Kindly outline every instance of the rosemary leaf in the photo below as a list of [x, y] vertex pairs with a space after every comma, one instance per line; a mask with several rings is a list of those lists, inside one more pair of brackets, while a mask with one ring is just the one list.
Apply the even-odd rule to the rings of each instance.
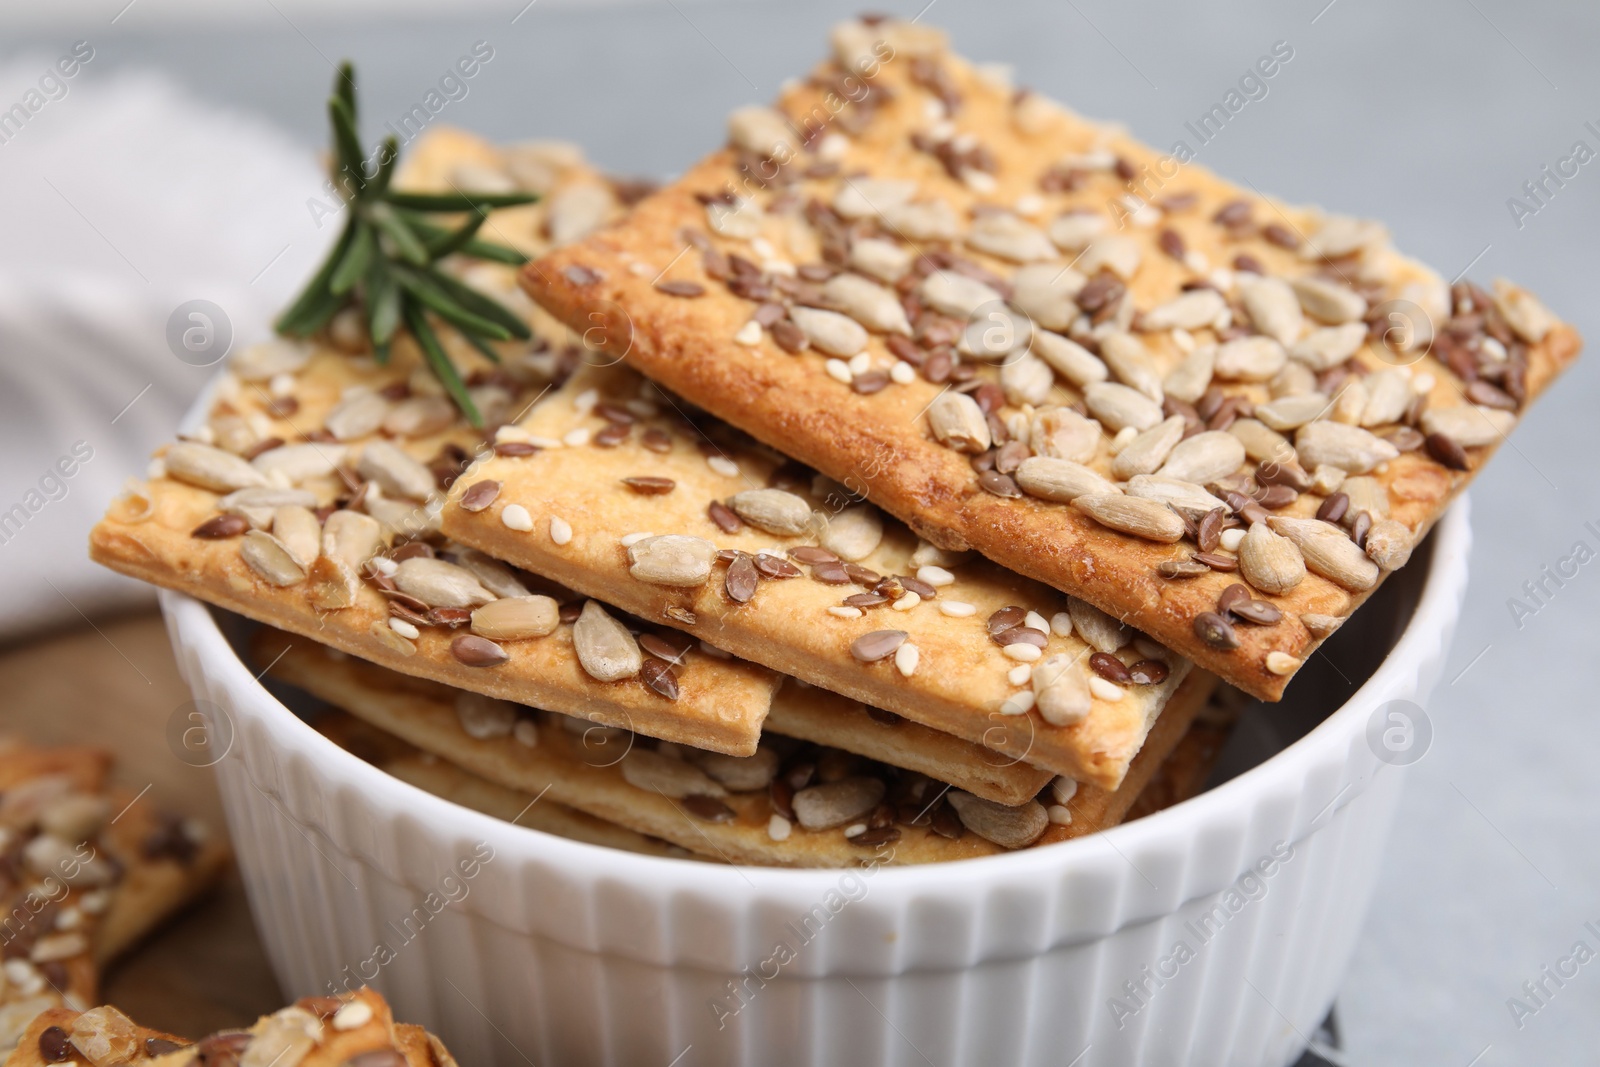
[[331, 277], [329, 288], [333, 294], [343, 296], [349, 292], [367, 271], [374, 255], [376, 240], [372, 226], [357, 218], [354, 222], [356, 235], [340, 258], [336, 269]]
[[447, 231], [435, 237], [424, 237], [423, 241], [432, 259], [437, 259], [456, 251], [472, 240], [487, 218], [488, 207], [480, 206], [470, 218], [454, 231]]
[[428, 251], [422, 241], [407, 223], [382, 202], [370, 208], [370, 219], [393, 244], [395, 252], [404, 260], [417, 266], [425, 266], [429, 261]]
[[380, 347], [386, 355], [388, 347], [401, 321], [401, 292], [381, 258], [374, 258], [368, 272], [366, 297], [370, 338], [376, 347]]
[[336, 177], [336, 183], [349, 191], [348, 199], [358, 198], [366, 183], [363, 173], [363, 155], [352, 109], [342, 96], [336, 95], [329, 99], [329, 111], [336, 151], [336, 173], [343, 178]]
[[477, 315], [463, 307], [435, 283], [437, 275], [430, 276], [396, 265], [391, 271], [396, 282], [411, 296], [463, 331], [473, 333], [496, 340], [510, 340], [512, 333], [501, 323]]
[[449, 358], [429, 323], [422, 307], [414, 301], [406, 300], [405, 315], [408, 327], [416, 340], [424, 358], [473, 427], [483, 429], [483, 420], [456, 368]]
[[531, 331], [523, 321], [498, 302], [466, 284], [440, 271], [435, 267], [430, 267], [425, 272], [427, 279], [470, 313], [497, 323], [508, 331], [512, 337], [525, 340], [531, 337]]
[[429, 212], [472, 211], [480, 207], [497, 208], [517, 206], [533, 203], [538, 199], [537, 194], [525, 193], [507, 193], [501, 194], [477, 192], [423, 193], [388, 192], [383, 199], [396, 207]]

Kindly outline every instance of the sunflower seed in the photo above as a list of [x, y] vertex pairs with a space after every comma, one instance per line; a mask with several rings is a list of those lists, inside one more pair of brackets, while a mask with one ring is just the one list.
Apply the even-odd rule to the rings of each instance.
[[1092, 702], [1087, 671], [1080, 659], [1059, 653], [1043, 659], [1032, 666], [1030, 680], [1035, 700], [1034, 705], [1046, 722], [1056, 726], [1069, 726], [1082, 721], [1091, 709]]
[[1086, 275], [1091, 277], [1104, 268], [1124, 281], [1132, 279], [1142, 262], [1142, 248], [1139, 241], [1127, 235], [1116, 234], [1100, 237], [1092, 242], [1077, 261], [1076, 266]]
[[1096, 453], [1102, 438], [1102, 430], [1098, 422], [1084, 417], [1071, 408], [1055, 407], [1038, 410], [1029, 425], [1028, 440], [1033, 451], [1039, 456], [1082, 463], [1092, 459]]
[[1443, 434], [1465, 448], [1496, 444], [1515, 427], [1517, 419], [1513, 412], [1467, 404], [1459, 404], [1451, 407], [1425, 410], [1422, 415], [1421, 428], [1425, 434]]
[[1101, 358], [1113, 376], [1123, 383], [1159, 404], [1163, 400], [1162, 375], [1143, 342], [1134, 335], [1114, 330], [1100, 339]]
[[306, 578], [305, 571], [281, 542], [270, 534], [260, 530], [250, 530], [242, 539], [240, 545], [240, 557], [256, 574], [274, 586], [285, 587], [296, 585]]
[[330, 514], [322, 525], [321, 555], [340, 561], [353, 570], [358, 570], [379, 551], [382, 545], [382, 527], [376, 519], [362, 513], [341, 509]]
[[1248, 458], [1259, 464], [1285, 465], [1297, 462], [1297, 456], [1293, 447], [1285, 437], [1256, 419], [1236, 419], [1227, 430], [1240, 441]]
[[1074, 299], [1087, 280], [1077, 270], [1065, 269], [1054, 263], [1027, 265], [1018, 270], [1011, 279], [1012, 293], [1010, 302], [1015, 308], [1031, 317], [1037, 325], [1051, 331], [1066, 331], [1080, 313]]
[[1389, 368], [1374, 373], [1365, 378], [1366, 401], [1359, 418], [1359, 425], [1366, 427], [1386, 425], [1401, 420], [1412, 400], [1410, 381], [1397, 369]]
[[731, 497], [727, 504], [742, 520], [768, 533], [782, 535], [796, 535], [808, 531], [812, 518], [812, 509], [804, 499], [792, 493], [777, 489], [745, 490]]
[[1105, 653], [1114, 653], [1126, 645], [1130, 639], [1128, 628], [1115, 618], [1095, 606], [1073, 597], [1068, 603], [1068, 612], [1077, 635], [1097, 651]]
[[1351, 591], [1363, 592], [1372, 588], [1378, 581], [1380, 570], [1340, 528], [1315, 519], [1302, 519], [1274, 516], [1268, 520], [1272, 529], [1295, 543], [1310, 570]]
[[629, 574], [637, 580], [651, 584], [678, 587], [694, 587], [704, 584], [709, 577], [717, 556], [717, 547], [709, 540], [688, 535], [669, 534], [647, 537], [628, 546]]
[[1046, 330], [1035, 330], [1032, 336], [1031, 353], [1042, 359], [1066, 380], [1081, 389], [1108, 379], [1110, 372], [1103, 361], [1076, 342], [1060, 335]]
[[700, 768], [682, 759], [674, 759], [657, 752], [635, 746], [631, 748], [621, 762], [622, 776], [631, 786], [674, 799], [682, 799], [693, 796], [708, 797], [727, 796], [727, 791]]
[[1096, 238], [1104, 234], [1108, 226], [1108, 221], [1104, 215], [1093, 211], [1073, 211], [1061, 215], [1050, 224], [1048, 233], [1052, 241], [1064, 251], [1078, 252], [1084, 249]]
[[1365, 323], [1352, 322], [1342, 325], [1315, 329], [1289, 348], [1289, 356], [1296, 361], [1319, 373], [1344, 363], [1359, 350], [1366, 340], [1367, 330]]
[[1160, 404], [1149, 397], [1125, 385], [1107, 382], [1089, 384], [1084, 390], [1085, 403], [1094, 417], [1114, 433], [1131, 426], [1138, 431], [1150, 429], [1162, 421], [1164, 417]]
[[389, 402], [380, 393], [369, 391], [358, 391], [340, 401], [329, 413], [324, 422], [324, 427], [336, 440], [346, 441], [370, 435], [380, 428], [389, 412]]
[[1370, 513], [1374, 520], [1389, 518], [1389, 497], [1387, 488], [1377, 478], [1369, 476], [1353, 476], [1346, 478], [1342, 485], [1341, 495], [1346, 498], [1348, 513], [1354, 514], [1364, 511]]
[[[284, 445], [256, 455], [250, 464], [263, 475], [275, 482], [287, 485], [298, 485], [309, 480], [330, 475], [344, 459], [347, 451], [346, 446], [317, 442], [310, 442], [301, 444]], [[428, 484], [432, 485], [431, 473]]]
[[194, 486], [220, 493], [231, 493], [238, 490], [266, 485], [266, 478], [260, 469], [236, 455], [208, 445], [185, 441], [174, 444], [165, 452], [164, 460], [167, 476]]
[[1290, 359], [1271, 380], [1268, 384], [1270, 395], [1275, 398], [1279, 397], [1301, 395], [1317, 392], [1317, 375], [1304, 364]]
[[1190, 437], [1175, 446], [1157, 476], [1203, 485], [1217, 481], [1234, 472], [1244, 463], [1246, 456], [1244, 444], [1232, 434], [1221, 431], [1206, 431]]
[[1185, 419], [1181, 416], [1172, 416], [1154, 427], [1139, 434], [1118, 452], [1112, 463], [1112, 473], [1116, 478], [1125, 480], [1136, 475], [1155, 473], [1182, 438], [1185, 430]]
[[801, 331], [811, 345], [820, 351], [839, 357], [850, 357], [865, 350], [868, 338], [867, 331], [853, 319], [840, 313], [816, 308], [795, 306], [790, 309], [790, 318]]
[[457, 417], [456, 407], [448, 400], [437, 396], [416, 396], [402, 400], [389, 409], [383, 419], [382, 428], [385, 432], [394, 436], [411, 438], [429, 436], [443, 431], [453, 425]]
[[590, 600], [585, 603], [573, 629], [573, 644], [581, 665], [590, 676], [600, 681], [611, 682], [638, 675], [642, 665], [642, 655], [635, 639], [622, 624], [610, 616], [598, 602]]
[[217, 508], [226, 515], [241, 517], [253, 528], [265, 529], [271, 526], [273, 513], [278, 507], [295, 505], [314, 509], [318, 503], [316, 495], [307, 490], [290, 488], [258, 487], [235, 490], [217, 501]]
[[[899, 298], [889, 289], [858, 274], [841, 273], [828, 280], [822, 287], [820, 296], [827, 305], [847, 315], [866, 328], [879, 333], [910, 335], [911, 327]], [[834, 348], [815, 337], [804, 321], [795, 319], [815, 347], [833, 353]]]
[[1355, 322], [1363, 318], [1367, 310], [1367, 301], [1349, 288], [1317, 277], [1298, 277], [1290, 282], [1296, 296], [1305, 312], [1318, 320], [1331, 325]]
[[1191, 404], [1199, 400], [1211, 383], [1214, 373], [1217, 350], [1215, 346], [1207, 345], [1196, 348], [1186, 356], [1164, 379], [1163, 388], [1166, 396]]
[[859, 562], [875, 551], [883, 539], [883, 523], [881, 515], [876, 508], [867, 503], [846, 508], [828, 518], [818, 543], [844, 561]]
[[316, 516], [308, 508], [298, 505], [285, 505], [274, 510], [271, 530], [273, 535], [289, 554], [292, 559], [303, 569], [309, 568], [321, 551], [322, 528]]
[[730, 115], [728, 121], [729, 139], [734, 146], [760, 159], [786, 159], [793, 154], [792, 144], [795, 140], [791, 124], [785, 115], [769, 107], [752, 105], [736, 109]]
[[1268, 402], [1256, 405], [1254, 411], [1256, 419], [1272, 430], [1283, 431], [1295, 429], [1323, 416], [1329, 409], [1329, 399], [1321, 393], [1312, 393], [1275, 398]]
[[946, 390], [928, 406], [927, 415], [930, 428], [938, 441], [956, 452], [975, 454], [986, 451], [991, 446], [991, 435], [987, 420], [982, 410], [970, 395]]
[[495, 699], [481, 694], [463, 691], [455, 694], [454, 705], [460, 727], [471, 737], [477, 740], [493, 740], [510, 736], [519, 718], [517, 706], [507, 701]]
[[1147, 331], [1171, 330], [1175, 328], [1196, 329], [1210, 325], [1228, 305], [1220, 293], [1208, 287], [1190, 290], [1145, 312], [1142, 317], [1141, 328]]
[[1139, 475], [1130, 479], [1124, 488], [1128, 496], [1161, 503], [1188, 512], [1203, 514], [1216, 508], [1226, 506], [1223, 501], [1195, 484], [1158, 475]]
[[1238, 287], [1239, 294], [1245, 309], [1257, 331], [1277, 341], [1280, 345], [1289, 346], [1297, 340], [1303, 327], [1302, 310], [1294, 289], [1279, 278], [1261, 277], [1250, 280], [1241, 280]]
[[375, 439], [364, 446], [357, 464], [357, 473], [366, 479], [375, 482], [386, 494], [418, 501], [425, 500], [435, 492], [436, 484], [432, 472], [424, 465], [391, 443]]
[[1364, 546], [1365, 554], [1385, 571], [1397, 570], [1408, 562], [1413, 546], [1413, 536], [1409, 528], [1398, 521], [1384, 518], [1375, 520], [1367, 534]]
[[309, 343], [275, 338], [241, 350], [229, 363], [229, 371], [246, 382], [265, 382], [280, 375], [293, 375], [305, 367], [315, 351]]
[[1054, 382], [1054, 373], [1047, 363], [1028, 352], [1013, 353], [1002, 365], [999, 374], [999, 382], [1008, 402], [1014, 406], [1039, 406], [1047, 400]]
[[929, 274], [918, 287], [917, 295], [922, 302], [935, 310], [952, 317], [965, 320], [987, 304], [1004, 302], [1001, 294], [990, 286], [976, 279], [950, 271], [939, 270]]
[[997, 211], [980, 216], [974, 221], [964, 238], [968, 246], [984, 253], [1016, 263], [1029, 263], [1056, 258], [1057, 249], [1043, 230], [1012, 213]]
[[1017, 849], [1027, 847], [1039, 839], [1050, 824], [1045, 807], [1033, 799], [1015, 807], [998, 804], [953, 788], [946, 796], [965, 827], [984, 839], [1007, 849]]
[[740, 757], [694, 749], [687, 750], [686, 758], [731, 792], [749, 792], [769, 788], [776, 775], [779, 763], [778, 754], [770, 748], [758, 747], [752, 756]]
[[909, 181], [863, 178], [851, 178], [840, 183], [832, 200], [833, 210], [845, 219], [854, 220], [874, 217], [908, 202], [916, 192], [916, 182]]
[[1250, 585], [1263, 592], [1274, 595], [1285, 595], [1303, 580], [1306, 570], [1305, 562], [1300, 551], [1292, 541], [1274, 532], [1263, 522], [1255, 522], [1250, 525], [1239, 545], [1238, 554], [1240, 572]]
[[891, 206], [882, 211], [882, 219], [890, 229], [911, 242], [936, 241], [951, 241], [959, 236], [961, 224], [954, 211], [946, 202], [940, 200]]
[[1313, 468], [1324, 464], [1336, 467], [1352, 474], [1367, 473], [1380, 464], [1396, 458], [1400, 454], [1392, 444], [1359, 427], [1327, 421], [1318, 421], [1302, 426], [1296, 434], [1295, 449], [1302, 463]]
[[864, 238], [853, 241], [849, 255], [849, 265], [864, 274], [892, 284], [905, 275], [910, 268], [913, 256], [909, 250], [891, 241], [875, 238]]
[[796, 792], [791, 801], [798, 823], [808, 830], [824, 830], [846, 825], [867, 814], [881, 803], [886, 792], [886, 786], [880, 779], [862, 776], [855, 776], [824, 784], [810, 786]]
[[483, 605], [472, 612], [470, 620], [472, 631], [480, 636], [493, 640], [517, 640], [546, 636], [555, 630], [559, 621], [559, 606], [553, 598], [541, 595], [525, 595], [499, 599]]
[[1336, 215], [1326, 218], [1313, 237], [1301, 251], [1302, 258], [1313, 259], [1336, 259], [1362, 251], [1366, 248], [1386, 244], [1388, 237], [1386, 229], [1376, 221]]
[[1559, 320], [1534, 296], [1502, 279], [1497, 279], [1494, 284], [1493, 305], [1517, 336], [1527, 343], [1534, 344], [1540, 343]]
[[1087, 467], [1069, 460], [1035, 456], [1024, 460], [1014, 475], [1015, 482], [1027, 494], [1042, 499], [1060, 502], [1069, 502], [1077, 497], [1092, 494], [1118, 494], [1120, 490], [1098, 473]]
[[1287, 358], [1283, 345], [1271, 337], [1255, 335], [1226, 342], [1218, 348], [1215, 361], [1214, 373], [1217, 378], [1229, 381], [1261, 382], [1270, 380], [1281, 370]]
[[418, 599], [431, 608], [472, 608], [495, 600], [495, 595], [483, 587], [471, 572], [453, 563], [442, 560], [417, 556], [401, 561], [392, 577], [400, 591]]

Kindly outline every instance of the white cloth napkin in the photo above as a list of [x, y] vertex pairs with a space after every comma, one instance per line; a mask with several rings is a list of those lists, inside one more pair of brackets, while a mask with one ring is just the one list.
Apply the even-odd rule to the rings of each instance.
[[[193, 98], [160, 74], [125, 72], [99, 76], [92, 60], [69, 82], [67, 95], [44, 104], [0, 146], [0, 202], [6, 205], [0, 236], [0, 572], [7, 582], [0, 602], [0, 638], [24, 636], [56, 624], [149, 598], [148, 590], [87, 561], [87, 530], [128, 478], [143, 473], [151, 448], [172, 436], [182, 412], [215, 369], [184, 363], [169, 348], [167, 322], [179, 304], [202, 298], [221, 307], [230, 323], [234, 348], [267, 335], [273, 315], [293, 294], [336, 232], [336, 219], [316, 226], [306, 200], [325, 197], [315, 153], [259, 119], [216, 108]], [[41, 54], [0, 66], [0, 109], [22, 98], [55, 58]]]

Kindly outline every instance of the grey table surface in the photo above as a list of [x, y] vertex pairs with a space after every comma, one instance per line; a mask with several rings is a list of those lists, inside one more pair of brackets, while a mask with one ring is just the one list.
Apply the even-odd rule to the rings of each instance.
[[[1278, 196], [1387, 220], [1399, 245], [1452, 277], [1467, 268], [1480, 281], [1502, 274], [1530, 286], [1589, 337], [1600, 337], [1600, 316], [1586, 301], [1600, 257], [1600, 164], [1586, 165], [1538, 205], [1522, 189], [1581, 142], [1600, 151], [1600, 7], [1485, 0], [1231, 2], [1217, 4], [938, 0], [924, 17], [947, 28], [968, 56], [1014, 64], [1020, 79], [1092, 116], [1119, 118], [1141, 137], [1165, 147], [1231, 89], [1256, 58], [1286, 40], [1294, 57], [1200, 153], [1202, 163]], [[1600, 366], [1592, 357], [1573, 370], [1475, 485], [1472, 583], [1446, 672], [1426, 709], [1435, 731], [1430, 752], [1412, 769], [1372, 911], [1339, 1001], [1349, 1062], [1362, 1065], [1576, 1064], [1600, 1057], [1600, 961], [1531, 999], [1524, 987], [1583, 943], [1600, 953], [1600, 854], [1600, 727], [1595, 720], [1598, 564], [1577, 566], [1532, 602], [1522, 589], [1585, 544], [1585, 560], [1600, 548], [1596, 466]], [[358, 60], [367, 115], [401, 114], [473, 41], [489, 41], [497, 56], [446, 118], [497, 138], [570, 137], [613, 171], [666, 177], [721, 140], [726, 110], [773, 96], [783, 78], [802, 73], [819, 57], [826, 28], [855, 9], [838, 3], [694, 2], [582, 5], [508, 3], [382, 19], [253, 3], [246, 22], [144, 18], [137, 6], [110, 24], [121, 4], [52, 25], [0, 24], [0, 57], [93, 34], [97, 78], [117, 69], [155, 66], [204, 97], [266, 116], [309, 146], [320, 146], [329, 57]], [[1537, 209], [1517, 219], [1507, 201], [1516, 196]], [[882, 7], [909, 16], [920, 1]], [[1516, 618], [1512, 597], [1537, 609]]]

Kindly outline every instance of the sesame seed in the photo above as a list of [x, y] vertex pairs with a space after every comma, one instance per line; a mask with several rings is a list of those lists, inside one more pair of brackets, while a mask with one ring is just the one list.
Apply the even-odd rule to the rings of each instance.
[[1045, 209], [1045, 203], [1042, 197], [1035, 194], [1028, 194], [1019, 198], [1014, 205], [1016, 211], [1020, 214], [1027, 216], [1037, 215]]
[[1108, 702], [1118, 702], [1126, 695], [1123, 689], [1099, 676], [1090, 676], [1089, 685], [1091, 692], [1096, 698]]
[[558, 517], [552, 516], [549, 522], [549, 535], [553, 543], [560, 545], [567, 545], [572, 540], [572, 526], [565, 520]]
[[1033, 668], [1031, 664], [1021, 663], [1011, 669], [1006, 676], [1010, 685], [1019, 686], [1027, 684], [1031, 679]]
[[832, 606], [827, 609], [830, 614], [840, 618], [853, 619], [862, 617], [863, 613], [859, 608], [848, 606], [837, 606]]
[[420, 637], [420, 631], [415, 625], [403, 619], [396, 617], [392, 617], [387, 620], [392, 631], [406, 638], [414, 640]]
[[533, 521], [531, 515], [525, 507], [519, 504], [509, 504], [502, 509], [500, 516], [502, 524], [510, 529], [523, 532], [533, 530]]
[[1046, 813], [1050, 823], [1056, 825], [1069, 825], [1072, 821], [1071, 811], [1065, 806], [1058, 804], [1047, 806]]
[[788, 839], [792, 831], [792, 823], [781, 814], [773, 813], [770, 818], [767, 829], [768, 836], [771, 840], [780, 842]]
[[525, 429], [515, 424], [508, 424], [498, 427], [494, 435], [495, 442], [528, 442], [529, 434]]
[[1436, 383], [1436, 378], [1432, 373], [1424, 372], [1416, 376], [1413, 380], [1412, 385], [1415, 392], [1419, 394], [1426, 394], [1431, 392]]
[[714, 455], [707, 458], [707, 464], [715, 472], [726, 477], [739, 477], [740, 469], [736, 463], [721, 455]]
[[641, 531], [628, 534], [620, 538], [620, 542], [623, 547], [630, 547], [635, 544], [648, 538], [654, 536], [653, 532], [647, 531]]
[[894, 661], [896, 668], [903, 677], [911, 677], [915, 672], [918, 666], [920, 658], [920, 650], [913, 644], [908, 642], [901, 645], [896, 651]]
[[592, 435], [588, 428], [579, 427], [570, 431], [563, 435], [562, 440], [564, 444], [574, 447], [580, 447], [588, 444]]
[[1021, 662], [1030, 663], [1038, 660], [1041, 656], [1041, 650], [1036, 646], [1022, 642], [1005, 645], [1002, 649], [1003, 653], [1008, 657]]
[[1030, 689], [1025, 689], [1014, 694], [1002, 703], [999, 710], [1001, 714], [1011, 716], [1026, 714], [1035, 704], [1035, 693]]
[[734, 335], [735, 342], [748, 346], [758, 345], [762, 337], [762, 329], [760, 323], [753, 319], [746, 322]]
[[921, 596], [914, 592], [908, 592], [891, 603], [891, 609], [899, 611], [909, 611], [919, 605], [922, 601]]
[[1028, 628], [1048, 635], [1051, 629], [1050, 625], [1039, 612], [1029, 611], [1024, 618], [1022, 625]]
[[1231, 552], [1237, 552], [1247, 532], [1242, 528], [1234, 528], [1222, 531], [1219, 542], [1222, 548]]
[[941, 613], [949, 617], [969, 617], [975, 615], [977, 610], [975, 605], [966, 602], [946, 600], [940, 600], [938, 602]]
[[370, 1005], [361, 1000], [352, 1000], [338, 1009], [332, 1017], [331, 1024], [336, 1031], [349, 1031], [361, 1028], [371, 1021], [374, 1013]]
[[587, 413], [593, 410], [599, 400], [599, 395], [596, 389], [590, 388], [579, 393], [573, 400], [573, 407], [580, 412]]
[[1064, 637], [1071, 636], [1073, 627], [1070, 614], [1066, 612], [1056, 612], [1050, 620], [1050, 631], [1058, 636]]
[[903, 385], [908, 384], [916, 380], [917, 374], [916, 369], [910, 363], [903, 361], [897, 361], [890, 370], [890, 377], [893, 382]]
[[829, 376], [844, 384], [849, 384], [853, 377], [849, 367], [842, 359], [831, 358], [826, 361], [825, 368]]
[[850, 358], [847, 363], [848, 368], [853, 376], [858, 376], [864, 374], [871, 369], [871, 355], [864, 351]]
[[751, 246], [755, 253], [764, 259], [770, 259], [776, 257], [776, 250], [769, 240], [759, 236], [751, 240]]
[[529, 434], [526, 438], [526, 442], [534, 445], [542, 449], [555, 449], [563, 447], [563, 441], [557, 438], [552, 438], [544, 436]]
[[860, 836], [866, 832], [868, 828], [866, 823], [855, 823], [846, 827], [844, 831], [844, 836], [848, 839], [852, 839]]
[[272, 377], [268, 386], [268, 391], [272, 397], [280, 399], [293, 394], [295, 386], [295, 377], [291, 374], [281, 373]]
[[955, 580], [953, 573], [941, 567], [933, 565], [925, 565], [917, 569], [916, 576], [920, 581], [937, 588], [953, 584]]

